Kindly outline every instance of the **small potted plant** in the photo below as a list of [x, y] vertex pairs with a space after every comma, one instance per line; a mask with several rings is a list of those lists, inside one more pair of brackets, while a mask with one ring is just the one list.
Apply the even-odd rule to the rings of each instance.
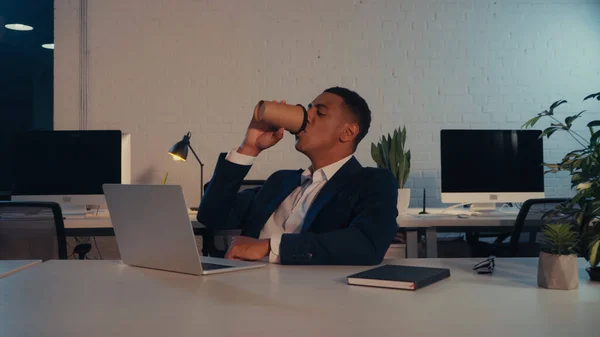
[[570, 290], [578, 287], [578, 267], [577, 262], [578, 232], [574, 230], [573, 225], [566, 223], [558, 224], [545, 224], [542, 230], [541, 247], [538, 264], [538, 286], [545, 288], [551, 289]]
[[600, 251], [600, 236], [599, 235], [590, 242], [588, 255], [588, 259], [590, 266], [586, 270], [591, 280], [596, 281], [600, 281], [600, 267], [598, 267], [600, 260], [599, 249]]
[[371, 156], [379, 168], [384, 168], [390, 170], [396, 179], [398, 184], [398, 215], [406, 214], [410, 201], [410, 189], [404, 188], [410, 172], [411, 158], [411, 153], [409, 149], [405, 151], [406, 133], [405, 127], [394, 130], [393, 135], [382, 136], [380, 141], [377, 144], [371, 143]]

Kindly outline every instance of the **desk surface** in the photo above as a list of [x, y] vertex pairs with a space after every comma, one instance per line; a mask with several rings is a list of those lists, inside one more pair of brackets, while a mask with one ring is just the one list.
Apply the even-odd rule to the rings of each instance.
[[[484, 216], [470, 216], [466, 218], [459, 218], [458, 215], [467, 215], [468, 211], [461, 209], [451, 209], [435, 208], [426, 210], [431, 214], [425, 215], [418, 215], [422, 208], [410, 208], [407, 214], [398, 217], [398, 221], [399, 227], [409, 227], [413, 228], [420, 227], [463, 227], [478, 226], [482, 227], [509, 226], [513, 226], [518, 212], [514, 209], [505, 210], [503, 215], [490, 217]], [[85, 216], [67, 216], [64, 222], [67, 229], [90, 228], [112, 228], [109, 212], [103, 212], [96, 215], [91, 213]], [[195, 212], [190, 212], [189, 217], [194, 227], [203, 228], [204, 226], [197, 221]]]
[[83, 330], [87, 336], [332, 336], [499, 336], [591, 336], [600, 329], [600, 283], [590, 282], [584, 270], [585, 260], [580, 261], [580, 287], [571, 291], [539, 289], [536, 281], [537, 259], [497, 259], [494, 275], [478, 275], [470, 271], [477, 259], [411, 259], [393, 261], [398, 264], [445, 267], [452, 269], [450, 278], [414, 292], [410, 291], [352, 286], [346, 284], [346, 276], [371, 267], [317, 266], [288, 266], [270, 265], [265, 268], [199, 277], [126, 266], [117, 261], [49, 261], [0, 281], [0, 336], [80, 336]]
[[0, 279], [8, 276], [30, 267], [42, 262], [41, 260], [0, 260]]
[[[96, 215], [91, 213], [84, 216], [65, 216], [64, 223], [66, 229], [82, 229], [97, 228], [112, 228], [112, 222], [111, 224], [110, 214], [107, 212], [103, 212]], [[189, 216], [190, 220], [193, 226], [199, 228], [203, 228], [205, 227], [196, 220], [196, 213], [191, 213], [190, 211]]]
[[[426, 227], [486, 227], [509, 226], [513, 226], [519, 211], [515, 209], [505, 209], [493, 216], [475, 215], [469, 215], [469, 211], [462, 209], [445, 209], [441, 208], [433, 209], [427, 209], [428, 215], [421, 215], [417, 214], [423, 209], [410, 208], [406, 214], [399, 216], [397, 220], [399, 227], [415, 228]], [[537, 223], [528, 220], [526, 224], [529, 226], [538, 226], [542, 223]]]

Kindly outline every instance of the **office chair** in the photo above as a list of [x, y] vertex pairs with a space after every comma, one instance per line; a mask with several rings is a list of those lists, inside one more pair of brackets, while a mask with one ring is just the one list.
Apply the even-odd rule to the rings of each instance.
[[54, 259], [67, 259], [67, 245], [62, 212], [58, 203], [50, 202], [34, 202], [0, 201], [0, 260], [18, 260], [39, 259], [43, 261]]
[[489, 243], [478, 241], [471, 244], [472, 257], [487, 257], [491, 255], [499, 257], [535, 257], [539, 256], [540, 249], [539, 245], [535, 241], [530, 239], [528, 243], [521, 243], [520, 238], [524, 228], [525, 222], [534, 222], [540, 227], [547, 222], [560, 221], [557, 219], [548, 219], [546, 214], [561, 204], [569, 201], [571, 198], [541, 198], [537, 199], [529, 199], [523, 203], [516, 218], [512, 232], [510, 234], [510, 239], [508, 243], [504, 242], [507, 237], [502, 237], [502, 242], [497, 241], [493, 243]]
[[[218, 231], [222, 234], [224, 250], [220, 250], [216, 247], [215, 240], [215, 235], [216, 231], [208, 228], [204, 228], [202, 232], [202, 239], [203, 243], [202, 254], [205, 256], [218, 257], [223, 258], [226, 253], [228, 249], [228, 244], [230, 235], [227, 235], [229, 231]], [[264, 184], [265, 180], [243, 180], [239, 192], [248, 189], [259, 187]], [[205, 184], [205, 189], [210, 183], [210, 182]]]

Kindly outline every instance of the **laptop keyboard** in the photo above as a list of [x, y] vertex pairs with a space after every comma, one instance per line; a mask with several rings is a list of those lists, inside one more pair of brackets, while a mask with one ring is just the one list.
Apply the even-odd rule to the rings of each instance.
[[214, 264], [205, 262], [201, 262], [203, 270], [207, 271], [210, 270], [216, 270], [220, 269], [231, 268], [231, 266], [222, 265], [218, 264]]

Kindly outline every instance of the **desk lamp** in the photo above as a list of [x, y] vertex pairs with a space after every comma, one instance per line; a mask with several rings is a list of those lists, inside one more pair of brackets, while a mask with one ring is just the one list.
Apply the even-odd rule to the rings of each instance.
[[196, 153], [190, 144], [191, 132], [188, 132], [180, 141], [173, 145], [169, 152], [176, 161], [186, 161], [188, 154], [188, 147], [190, 148], [195, 157], [199, 163], [201, 167], [201, 198], [202, 200], [204, 187], [203, 170], [204, 164], [200, 160]]

